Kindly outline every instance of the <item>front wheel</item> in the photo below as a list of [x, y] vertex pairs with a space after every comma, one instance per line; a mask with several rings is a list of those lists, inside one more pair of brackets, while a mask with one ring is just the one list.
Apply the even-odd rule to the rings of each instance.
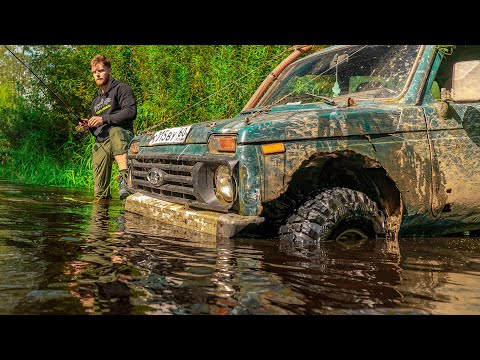
[[351, 189], [338, 187], [322, 191], [312, 199], [306, 201], [293, 215], [289, 217], [284, 225], [280, 227], [279, 235], [282, 240], [299, 241], [322, 241], [335, 240], [346, 244], [371, 237], [385, 235], [385, 216], [376, 202], [372, 201], [365, 193]]

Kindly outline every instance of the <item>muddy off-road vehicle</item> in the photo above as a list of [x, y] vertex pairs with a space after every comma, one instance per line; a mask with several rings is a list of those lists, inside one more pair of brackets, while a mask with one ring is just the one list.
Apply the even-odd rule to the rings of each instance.
[[480, 230], [480, 46], [410, 45], [353, 45], [328, 47], [314, 53], [304, 54], [310, 47], [299, 47], [268, 76], [240, 113], [233, 118], [199, 123], [138, 135], [133, 140], [128, 154], [130, 195], [125, 202], [125, 210], [175, 225], [223, 237], [238, 236], [241, 232], [258, 230], [263, 234], [278, 234], [282, 240], [302, 241], [419, 235], [438, 235]]

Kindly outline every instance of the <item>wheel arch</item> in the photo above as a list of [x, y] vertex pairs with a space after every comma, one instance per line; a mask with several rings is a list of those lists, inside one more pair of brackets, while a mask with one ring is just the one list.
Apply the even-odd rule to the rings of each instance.
[[323, 190], [335, 187], [344, 187], [363, 192], [376, 202], [387, 217], [387, 233], [392, 234], [398, 234], [403, 210], [403, 203], [401, 194], [394, 181], [379, 161], [351, 150], [328, 152], [330, 153], [320, 152], [315, 154], [303, 161], [291, 177], [284, 193], [273, 201], [263, 204], [264, 214], [267, 218], [271, 218], [271, 222], [278, 226], [299, 206], [309, 197], [313, 194]]

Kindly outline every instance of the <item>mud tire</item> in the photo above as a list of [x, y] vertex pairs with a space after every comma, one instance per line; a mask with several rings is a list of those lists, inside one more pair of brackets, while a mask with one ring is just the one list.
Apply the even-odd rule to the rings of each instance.
[[355, 235], [364, 234], [366, 237], [385, 236], [385, 215], [379, 208], [378, 204], [363, 193], [352, 189], [336, 187], [331, 189], [325, 190], [302, 204], [294, 214], [289, 217], [284, 225], [279, 228], [279, 235], [281, 240], [298, 241], [325, 241], [334, 240], [338, 238], [340, 234], [351, 234]]

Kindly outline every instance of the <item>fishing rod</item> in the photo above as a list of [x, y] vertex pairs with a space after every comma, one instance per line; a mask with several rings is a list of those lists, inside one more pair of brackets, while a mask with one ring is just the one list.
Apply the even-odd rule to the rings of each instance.
[[[2, 45], [22, 64], [41, 82], [64, 106], [75, 118], [75, 122], [76, 121], [82, 124], [81, 128], [83, 133], [87, 131], [84, 127], [88, 120], [86, 120], [82, 119], [79, 115], [75, 113], [71, 107], [52, 90], [41, 78], [36, 75], [34, 71], [29, 68], [21, 59], [16, 56], [14, 52], [12, 52], [6, 45]], [[105, 149], [101, 143], [98, 143], [105, 152], [108, 153]]]
[[33, 70], [18, 57], [17, 57], [15, 53], [9, 49], [6, 45], [3, 45], [14, 57], [32, 73], [49, 91], [60, 101], [69, 112], [71, 114], [75, 117], [75, 121], [79, 122], [83, 124], [86, 121], [81, 118], [81, 117], [73, 111], [71, 107], [46, 84], [41, 78], [37, 76]]
[[[3, 45], [19, 62], [23, 65], [42, 83], [64, 106], [75, 118], [75, 122], [76, 121], [82, 124], [81, 128], [82, 132], [86, 132], [85, 125], [89, 121], [83, 119], [77, 114], [76, 114], [70, 106], [51, 89], [41, 78], [37, 76], [33, 70], [32, 70], [19, 58], [5, 45]], [[105, 153], [109, 155], [109, 153], [104, 147], [101, 142], [97, 142]], [[107, 189], [103, 192], [106, 192], [108, 188], [107, 186]], [[102, 199], [100, 197], [98, 200]]]

